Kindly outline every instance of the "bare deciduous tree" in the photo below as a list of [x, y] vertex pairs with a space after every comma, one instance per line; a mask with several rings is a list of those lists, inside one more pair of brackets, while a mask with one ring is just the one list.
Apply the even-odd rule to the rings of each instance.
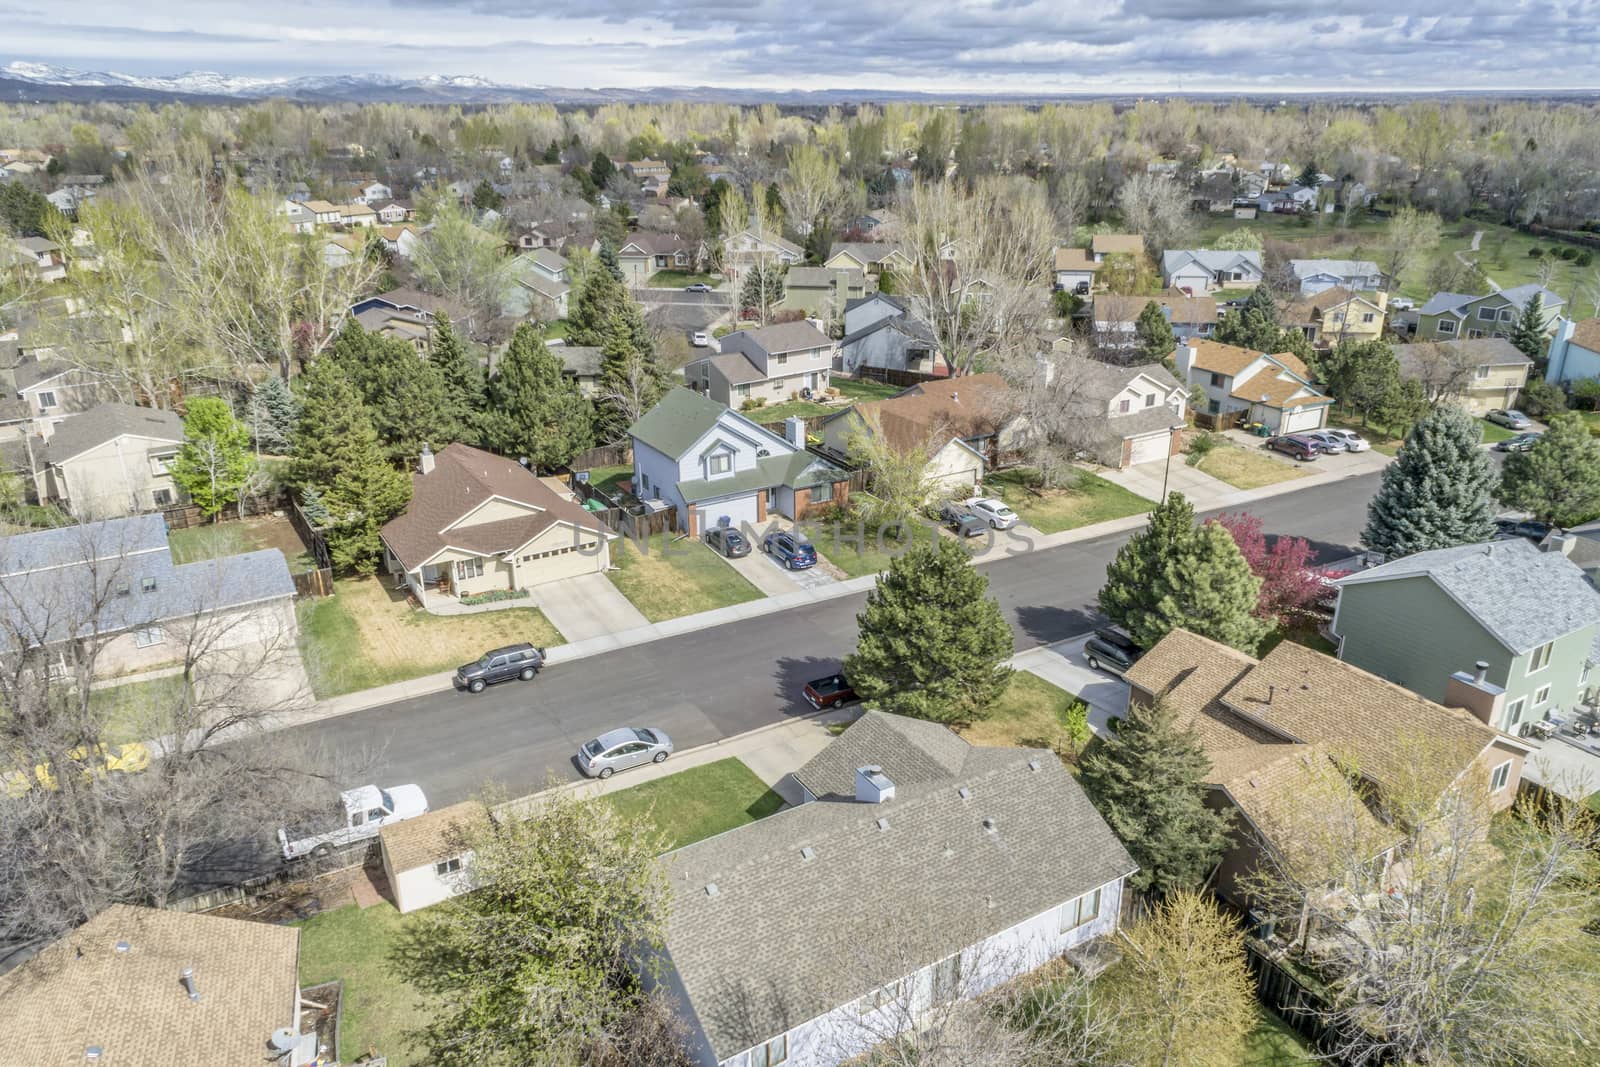
[[785, 170], [779, 186], [790, 224], [802, 236], [808, 236], [816, 224], [832, 214], [843, 195], [838, 161], [823, 148], [814, 144], [804, 143], [791, 146], [787, 153]]
[[1414, 343], [1406, 347], [1406, 355], [1401, 367], [1402, 373], [1419, 381], [1429, 404], [1434, 406], [1463, 395], [1474, 377], [1479, 361], [1459, 346], [1451, 343], [1430, 341]]
[[1169, 175], [1137, 173], [1127, 179], [1117, 193], [1117, 204], [1122, 214], [1124, 224], [1129, 231], [1144, 235], [1147, 252], [1155, 256], [1166, 250], [1184, 247], [1194, 229], [1190, 192]]
[[1402, 283], [1402, 277], [1438, 245], [1441, 234], [1441, 223], [1437, 215], [1408, 206], [1402, 206], [1394, 214], [1385, 228], [1380, 245], [1380, 267], [1392, 290], [1398, 290]]

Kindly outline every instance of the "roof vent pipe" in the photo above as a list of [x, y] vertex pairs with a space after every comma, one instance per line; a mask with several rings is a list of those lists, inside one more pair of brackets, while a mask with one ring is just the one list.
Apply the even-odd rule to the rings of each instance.
[[1481, 685], [1485, 683], [1489, 665], [1487, 661], [1480, 660], [1475, 663], [1476, 672], [1474, 678], [1476, 684]]
[[180, 978], [187, 992], [189, 999], [193, 1002], [200, 1001], [200, 995], [194, 975], [193, 967], [186, 967], [181, 972]]

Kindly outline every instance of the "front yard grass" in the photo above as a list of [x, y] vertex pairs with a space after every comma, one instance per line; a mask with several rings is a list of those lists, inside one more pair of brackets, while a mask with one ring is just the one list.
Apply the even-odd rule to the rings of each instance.
[[1369, 442], [1374, 450], [1390, 456], [1396, 456], [1404, 440], [1404, 435], [1395, 433], [1387, 427], [1378, 423], [1370, 422], [1364, 426], [1356, 418], [1329, 418], [1328, 427], [1347, 429], [1359, 434]]
[[1286, 462], [1281, 462], [1260, 452], [1232, 445], [1222, 445], [1211, 450], [1195, 465], [1198, 470], [1240, 489], [1253, 489], [1305, 476], [1304, 472]]
[[1081, 471], [1070, 486], [1045, 490], [1033, 489], [1038, 474], [1029, 468], [1017, 468], [990, 475], [985, 484], [986, 490], [997, 493], [1027, 524], [1047, 534], [1147, 512], [1152, 506], [1150, 501], [1104, 479]]
[[704, 544], [671, 534], [657, 534], [648, 539], [645, 552], [625, 538], [615, 543], [611, 558], [616, 569], [607, 572], [607, 577], [651, 623], [762, 598], [760, 591]]
[[647, 286], [653, 288], [680, 288], [695, 284], [705, 284], [715, 288], [721, 285], [724, 280], [721, 275], [669, 270], [662, 270], [651, 275], [647, 281]]
[[905, 529], [883, 528], [862, 519], [841, 520], [836, 527], [831, 524], [804, 524], [805, 532], [820, 555], [840, 569], [849, 579], [876, 574], [887, 569], [891, 561], [917, 544], [934, 544], [939, 536], [938, 528], [929, 520], [916, 516]]
[[1514, 431], [1489, 421], [1485, 418], [1479, 418], [1483, 431], [1482, 441], [1486, 443], [1496, 443], [1510, 438], [1522, 431]]
[[1049, 748], [1059, 753], [1069, 746], [1064, 726], [1065, 712], [1078, 698], [1073, 694], [1029, 672], [1019, 670], [1014, 672], [1005, 692], [993, 706], [989, 717], [972, 723], [959, 731], [968, 742], [979, 745]]
[[602, 801], [612, 806], [619, 815], [631, 819], [649, 819], [660, 833], [666, 849], [675, 849], [773, 814], [783, 806], [784, 801], [738, 758], [725, 758], [601, 796]]
[[314, 692], [319, 699], [448, 670], [477, 658], [488, 649], [525, 640], [541, 648], [563, 643], [563, 637], [538, 609], [518, 607], [459, 616], [438, 616], [410, 606], [404, 593], [395, 591], [375, 578], [337, 580], [335, 597], [299, 600], [300, 649]]
[[830, 379], [830, 385], [838, 390], [841, 395], [852, 401], [865, 401], [885, 399], [898, 394], [905, 388], [869, 379], [853, 379], [835, 376]]
[[388, 1057], [389, 1064], [404, 1067], [425, 1062], [425, 1056], [402, 1038], [403, 1032], [426, 1023], [429, 1006], [424, 995], [397, 976], [392, 958], [407, 931], [421, 912], [403, 916], [389, 903], [383, 902], [364, 909], [354, 904], [315, 916], [299, 924], [299, 977], [302, 988], [341, 978], [343, 985], [339, 1055], [348, 1063], [371, 1048]]
[[102, 717], [104, 740], [109, 743], [124, 743], [151, 739], [164, 723], [171, 722], [170, 710], [182, 692], [184, 682], [181, 675], [168, 675], [142, 681], [90, 689], [89, 708]]
[[751, 420], [764, 425], [780, 422], [791, 416], [806, 418], [833, 413], [845, 409], [840, 405], [831, 406], [806, 400], [794, 400], [776, 404], [766, 404], [741, 413]]

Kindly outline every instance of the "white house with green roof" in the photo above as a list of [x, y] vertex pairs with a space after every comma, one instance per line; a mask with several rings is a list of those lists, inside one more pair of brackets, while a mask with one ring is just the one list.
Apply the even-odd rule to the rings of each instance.
[[791, 419], [791, 439], [772, 432], [716, 401], [682, 386], [673, 390], [629, 429], [633, 447], [633, 491], [642, 501], [658, 500], [677, 509], [677, 527], [696, 537], [716, 525], [755, 527], [766, 523], [772, 514], [799, 521], [813, 509], [847, 501], [849, 473], [804, 448], [803, 423]]

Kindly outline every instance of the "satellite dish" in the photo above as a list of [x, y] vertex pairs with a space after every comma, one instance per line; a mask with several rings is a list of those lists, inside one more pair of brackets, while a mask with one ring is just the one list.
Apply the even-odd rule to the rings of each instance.
[[301, 1036], [295, 1027], [283, 1027], [273, 1032], [270, 1039], [270, 1045], [276, 1051], [282, 1053], [290, 1052], [298, 1046]]

